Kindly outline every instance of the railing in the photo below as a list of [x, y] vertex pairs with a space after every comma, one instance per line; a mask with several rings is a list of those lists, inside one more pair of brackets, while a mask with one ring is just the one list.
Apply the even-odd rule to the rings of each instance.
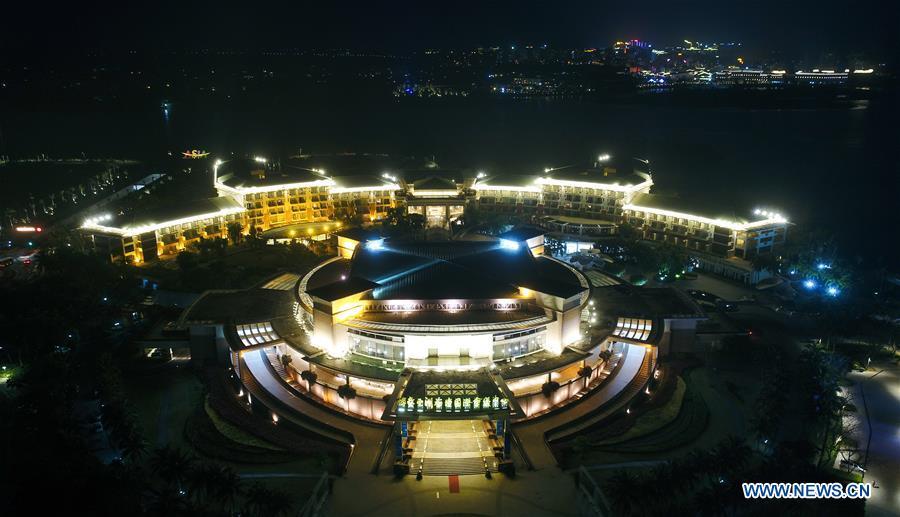
[[309, 498], [299, 512], [299, 517], [315, 517], [327, 515], [326, 506], [328, 498], [331, 493], [331, 483], [329, 478], [327, 472], [323, 472], [315, 486]]
[[610, 506], [604, 495], [602, 490], [588, 471], [582, 465], [577, 471], [576, 483], [578, 488], [577, 499], [578, 514], [584, 516], [592, 515], [599, 516], [611, 515]]

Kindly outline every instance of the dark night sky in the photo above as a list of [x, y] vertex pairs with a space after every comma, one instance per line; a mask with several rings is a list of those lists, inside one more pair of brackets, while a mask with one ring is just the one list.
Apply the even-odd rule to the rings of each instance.
[[161, 2], [121, 2], [108, 6], [72, 2], [67, 7], [51, 7], [46, 2], [17, 2], [5, 5], [0, 41], [7, 52], [43, 54], [65, 49], [106, 47], [124, 49], [156, 49], [171, 50], [205, 48], [247, 50], [290, 47], [311, 48], [349, 47], [370, 49], [413, 50], [428, 46], [444, 47], [546, 43], [556, 46], [603, 46], [618, 38], [643, 38], [659, 45], [690, 39], [744, 42], [748, 49], [788, 48], [796, 52], [829, 50], [875, 52], [890, 56], [897, 16], [887, 9], [887, 0], [798, 0], [648, 0], [628, 2], [546, 2], [378, 2], [361, 3], [321, 1], [311, 5], [305, 2], [278, 3], [261, 1], [198, 3], [192, 5]]

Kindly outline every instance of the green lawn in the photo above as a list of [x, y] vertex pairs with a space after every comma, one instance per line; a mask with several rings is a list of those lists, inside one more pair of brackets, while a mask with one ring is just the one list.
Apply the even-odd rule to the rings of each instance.
[[188, 416], [202, 403], [203, 387], [186, 361], [177, 366], [173, 363], [155, 367], [141, 367], [124, 375], [125, 386], [129, 402], [136, 413], [145, 437], [151, 449], [168, 445], [179, 448], [190, 449], [184, 438], [183, 428]]
[[266, 278], [281, 271], [305, 272], [326, 257], [319, 257], [299, 247], [273, 246], [227, 248], [224, 255], [220, 256], [213, 253], [205, 255], [193, 254], [192, 266], [186, 274], [181, 271], [177, 258], [171, 258], [140, 266], [146, 274], [158, 278], [164, 288], [173, 290], [199, 292], [210, 289], [240, 289], [252, 287]]
[[638, 417], [633, 426], [621, 435], [597, 442], [593, 445], [602, 446], [625, 442], [638, 438], [662, 429], [674, 421], [680, 414], [686, 389], [686, 385], [682, 378], [678, 376], [676, 388], [667, 402], [661, 407], [653, 409]]
[[285, 451], [285, 449], [276, 446], [264, 440], [260, 439], [222, 419], [218, 413], [209, 405], [208, 401], [204, 401], [204, 411], [216, 430], [225, 437], [230, 440], [235, 442], [253, 447], [257, 447], [274, 451]]
[[[726, 372], [704, 368], [695, 368], [684, 374], [685, 390], [681, 406], [676, 418], [659, 429], [625, 441], [599, 445], [594, 449], [583, 453], [580, 461], [585, 465], [677, 458], [696, 448], [705, 449], [712, 448], [730, 435], [745, 436], [756, 392], [751, 375], [744, 372]], [[731, 382], [741, 394], [740, 400], [725, 385]]]

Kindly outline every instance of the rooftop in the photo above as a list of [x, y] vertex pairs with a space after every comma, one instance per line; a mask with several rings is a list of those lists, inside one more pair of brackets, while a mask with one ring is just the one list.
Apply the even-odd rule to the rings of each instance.
[[523, 242], [528, 240], [545, 234], [547, 230], [532, 226], [521, 226], [501, 234], [497, 237], [500, 239], [518, 242]]
[[341, 230], [335, 234], [339, 237], [344, 237], [359, 242], [365, 242], [371, 240], [377, 240], [383, 238], [378, 232], [358, 227], [352, 227]]
[[334, 154], [313, 154], [299, 155], [277, 161], [261, 162], [248, 158], [239, 158], [223, 162], [218, 169], [218, 180], [230, 187], [264, 187], [274, 185], [320, 181], [332, 181], [336, 189], [350, 189], [376, 186], [389, 187], [396, 186], [401, 178], [421, 178], [421, 171], [428, 171], [428, 175], [435, 175], [437, 170], [432, 161], [414, 157], [372, 153], [338, 153]]
[[250, 289], [239, 291], [207, 291], [182, 314], [179, 325], [189, 325], [193, 323], [234, 323], [267, 321], [291, 314], [295, 298], [292, 290], [257, 289]]
[[412, 185], [415, 190], [425, 191], [432, 190], [456, 190], [457, 186], [455, 179], [435, 175], [417, 180], [412, 182]]
[[734, 223], [741, 224], [748, 223], [747, 219], [736, 217], [734, 213], [729, 216], [718, 214], [711, 214], [695, 203], [677, 196], [638, 193], [632, 198], [631, 205], [694, 215], [714, 220], [718, 219]]
[[475, 183], [473, 187], [476, 190], [483, 189], [487, 187], [500, 187], [530, 188], [540, 189], [536, 182], [541, 176], [533, 175], [500, 174], [487, 177]]
[[318, 298], [327, 301], [335, 301], [358, 293], [377, 288], [378, 284], [359, 277], [351, 277], [345, 280], [340, 280], [323, 286], [308, 290], [307, 294], [314, 298]]
[[603, 318], [613, 320], [619, 317], [653, 318], [662, 317], [705, 317], [703, 312], [696, 303], [687, 296], [671, 287], [652, 288], [631, 286], [626, 284], [620, 284], [612, 286], [596, 288], [592, 299], [595, 307]]
[[625, 186], [635, 186], [647, 182], [649, 177], [645, 171], [646, 167], [638, 167], [643, 163], [636, 160], [622, 160], [616, 163], [602, 163], [574, 164], [551, 168], [545, 172], [544, 177], [556, 180], [594, 183]]
[[164, 225], [177, 224], [178, 222], [195, 221], [217, 216], [240, 212], [244, 208], [238, 201], [230, 197], [212, 197], [181, 200], [155, 198], [153, 203], [142, 203], [134, 209], [125, 208], [118, 214], [114, 214], [111, 218], [95, 223], [100, 226], [119, 230], [129, 234], [147, 232]]
[[489, 299], [518, 297], [518, 286], [524, 286], [559, 296], [568, 297], [583, 290], [573, 272], [551, 260], [533, 257], [527, 248], [521, 247], [514, 250], [501, 247], [497, 241], [407, 242], [387, 241], [381, 249], [362, 248], [354, 256], [350, 274], [381, 284], [373, 293], [374, 299]]

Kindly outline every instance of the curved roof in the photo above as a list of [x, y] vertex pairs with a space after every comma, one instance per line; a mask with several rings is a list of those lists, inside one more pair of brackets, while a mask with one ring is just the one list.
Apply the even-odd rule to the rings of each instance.
[[373, 293], [374, 299], [488, 299], [518, 296], [520, 286], [541, 290], [538, 286], [555, 291], [582, 290], [577, 280], [570, 273], [568, 278], [553, 274], [523, 246], [513, 249], [502, 247], [495, 241], [450, 241], [446, 242], [431, 242], [385, 243], [382, 249], [361, 249], [354, 256], [350, 275], [361, 277], [381, 285]]
[[[366, 298], [377, 300], [446, 300], [450, 299], [481, 300], [516, 298], [520, 295], [519, 286], [563, 298], [569, 298], [585, 290], [572, 272], [550, 260], [535, 258], [526, 246], [514, 248], [502, 247], [498, 241], [395, 242], [386, 240], [380, 248], [358, 247], [349, 265], [349, 273], [340, 282], [332, 275], [331, 282], [371, 287], [372, 291]], [[309, 288], [331, 290], [326, 279], [311, 278]]]

